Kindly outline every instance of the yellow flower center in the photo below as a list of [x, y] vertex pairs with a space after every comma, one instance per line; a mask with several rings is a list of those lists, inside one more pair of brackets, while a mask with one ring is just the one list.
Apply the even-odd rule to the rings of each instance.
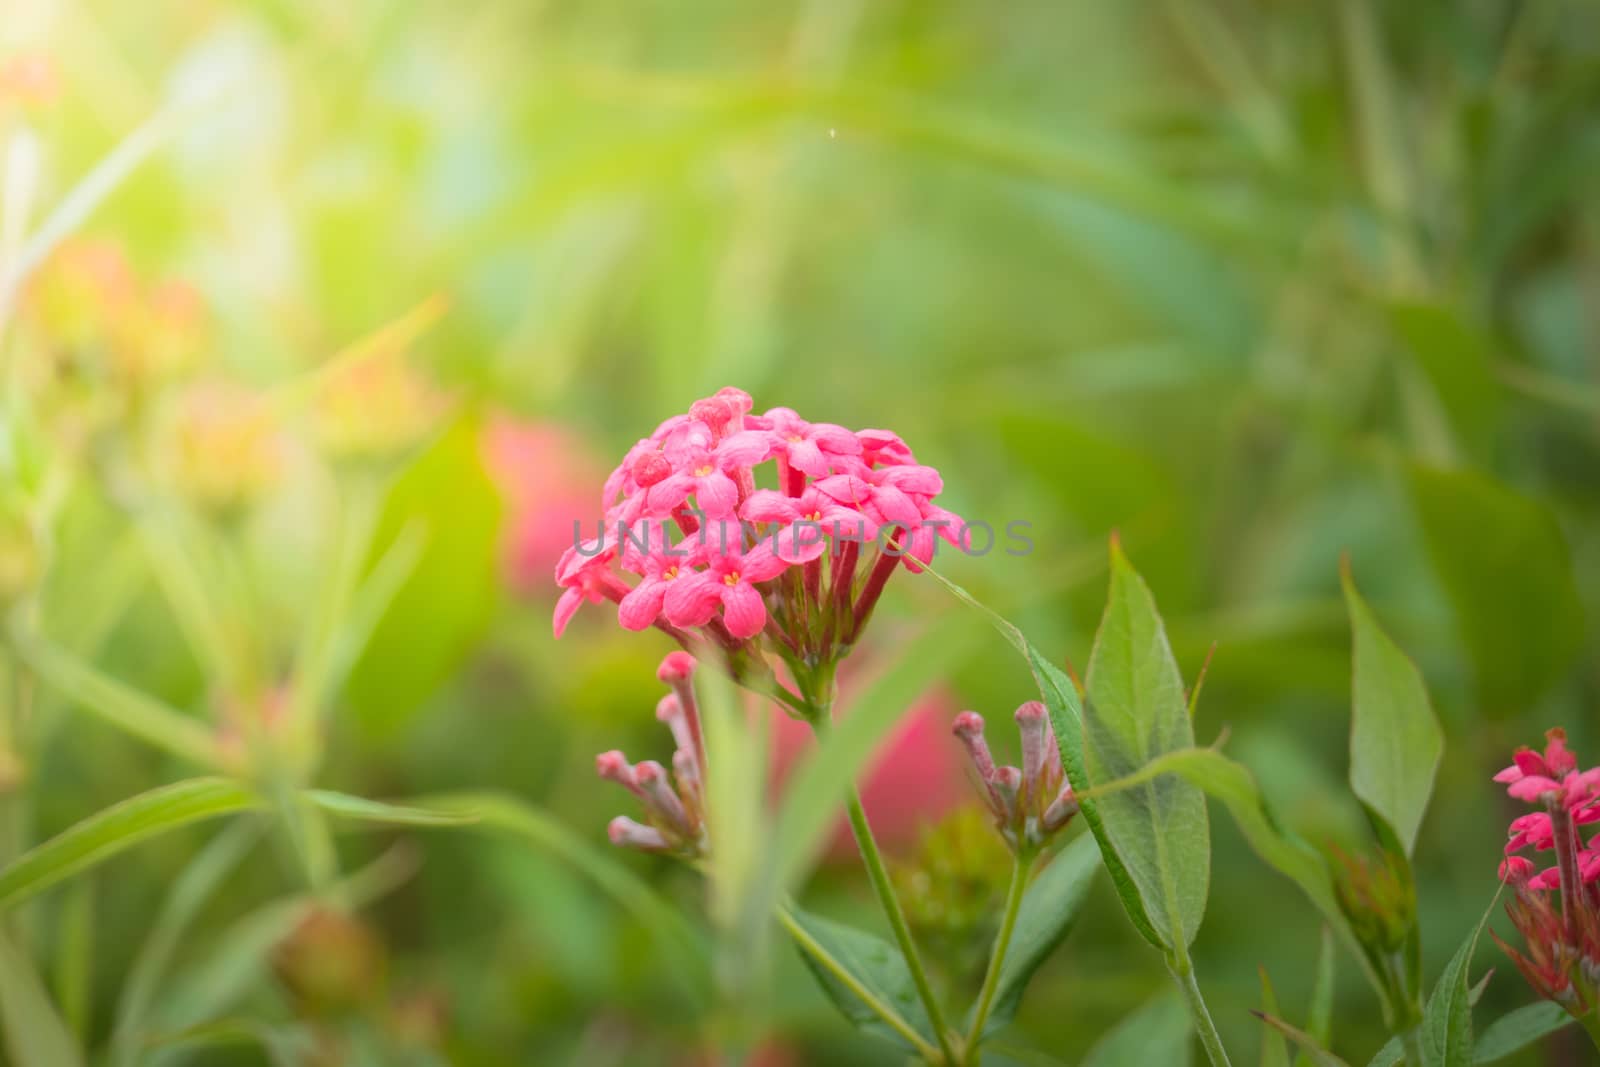
[[822, 514], [820, 510], [816, 510], [811, 513], [802, 517], [809, 521], [816, 522], [820, 522], [822, 518]]
[[708, 463], [702, 466], [695, 471], [695, 476], [703, 478], [709, 476], [715, 469], [713, 465]]
[[724, 583], [731, 587], [737, 585], [740, 580], [740, 574], [736, 571], [731, 571], [724, 576]]
[[661, 580], [668, 581], [675, 579], [679, 573], [678, 567], [674, 565], [661, 572]]

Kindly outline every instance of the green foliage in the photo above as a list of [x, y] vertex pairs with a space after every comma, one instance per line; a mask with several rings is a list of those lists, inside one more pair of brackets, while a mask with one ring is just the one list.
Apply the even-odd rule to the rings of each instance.
[[[1150, 590], [1113, 541], [1110, 595], [1089, 660], [1082, 726], [1085, 777], [1072, 784], [1088, 792], [1095, 784], [1124, 778], [1167, 753], [1194, 748], [1194, 737], [1181, 678]], [[1192, 941], [1204, 915], [1210, 872], [1209, 828], [1203, 792], [1186, 779], [1165, 776], [1107, 796], [1098, 803], [1103, 835], [1122, 859], [1138, 890], [1143, 910], [1165, 949], [1183, 951]]]
[[1065, 939], [1082, 906], [1101, 861], [1092, 835], [1082, 835], [1056, 855], [1031, 882], [1023, 898], [1012, 940], [998, 979], [994, 1002], [984, 1029], [986, 1035], [1002, 1028], [1014, 1017], [1033, 975]]
[[1350, 747], [1350, 783], [1353, 792], [1395, 835], [1408, 857], [1411, 853], [1433, 788], [1435, 774], [1443, 751], [1443, 736], [1418, 669], [1383, 631], [1346, 572], [1343, 582], [1353, 635], [1353, 699]]

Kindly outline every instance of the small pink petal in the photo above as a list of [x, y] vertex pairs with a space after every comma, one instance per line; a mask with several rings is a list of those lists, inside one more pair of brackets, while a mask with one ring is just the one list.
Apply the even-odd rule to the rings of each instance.
[[724, 622], [730, 634], [739, 639], [750, 638], [761, 632], [766, 623], [767, 613], [764, 601], [759, 592], [747, 581], [741, 581], [731, 586], [727, 586], [722, 596]]

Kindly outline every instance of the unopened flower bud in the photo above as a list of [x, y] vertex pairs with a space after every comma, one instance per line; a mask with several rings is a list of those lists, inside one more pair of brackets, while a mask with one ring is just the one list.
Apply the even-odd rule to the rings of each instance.
[[693, 831], [688, 815], [680, 799], [673, 790], [663, 766], [655, 761], [643, 761], [634, 769], [634, 777], [644, 795], [647, 808], [679, 834], [688, 837]]
[[660, 451], [652, 451], [639, 456], [632, 466], [631, 472], [634, 482], [639, 486], [645, 488], [655, 485], [667, 478], [672, 472], [671, 464]]
[[630, 765], [621, 751], [611, 750], [596, 755], [596, 770], [599, 777], [623, 786], [640, 799], [644, 799], [644, 794], [636, 778], [636, 769]]
[[1059, 793], [1046, 809], [1041, 820], [1042, 827], [1046, 833], [1055, 832], [1067, 824], [1078, 813], [1079, 808], [1070, 786], [1063, 786]]
[[1015, 719], [1021, 735], [1023, 764], [1022, 771], [1023, 786], [1030, 798], [1040, 792], [1041, 779], [1046, 760], [1048, 718], [1044, 706], [1035, 700], [1020, 705], [1015, 713]]
[[664, 657], [657, 671], [658, 679], [664, 683], [675, 686], [691, 679], [698, 663], [693, 656], [683, 651], [673, 651]]
[[995, 791], [999, 798], [1001, 806], [999, 814], [1008, 825], [1016, 822], [1019, 814], [1019, 796], [1023, 782], [1022, 772], [1017, 767], [1005, 766], [996, 769], [992, 781]]
[[626, 816], [616, 816], [608, 825], [608, 836], [613, 845], [620, 847], [629, 847], [647, 851], [665, 851], [670, 848], [670, 844], [662, 833], [656, 828], [643, 825]]
[[952, 732], [966, 748], [980, 779], [987, 783], [993, 780], [995, 772], [995, 765], [983, 733], [984, 729], [984, 719], [974, 711], [964, 711], [957, 715], [953, 723]]
[[1391, 954], [1403, 947], [1415, 921], [1416, 913], [1414, 888], [1393, 857], [1384, 852], [1377, 858], [1353, 857], [1334, 847], [1333, 853], [1338, 862], [1334, 872], [1336, 898], [1359, 941], [1382, 954]]

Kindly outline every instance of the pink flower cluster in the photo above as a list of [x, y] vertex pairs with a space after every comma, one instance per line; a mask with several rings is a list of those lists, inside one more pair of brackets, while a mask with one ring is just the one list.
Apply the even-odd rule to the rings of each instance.
[[[1523, 747], [1514, 754], [1514, 763], [1495, 776], [1513, 798], [1544, 807], [1513, 820], [1499, 873], [1502, 880], [1515, 887], [1516, 896], [1506, 909], [1526, 942], [1526, 954], [1499, 942], [1538, 993], [1578, 1014], [1586, 1012], [1600, 986], [1600, 835], [1585, 843], [1580, 828], [1600, 821], [1600, 767], [1579, 771], [1577, 757], [1567, 748], [1564, 730], [1550, 729], [1543, 753]], [[1531, 847], [1536, 851], [1554, 851], [1557, 863], [1542, 870], [1521, 851]], [[1559, 890], [1559, 908], [1552, 896]]]
[[583, 602], [616, 602], [620, 624], [634, 631], [656, 626], [689, 646], [692, 633], [732, 654], [748, 651], [748, 643], [766, 634], [785, 656], [816, 662], [834, 659], [854, 642], [893, 570], [903, 563], [914, 570], [932, 559], [939, 536], [960, 548], [965, 528], [960, 519], [933, 502], [944, 486], [937, 469], [917, 463], [909, 447], [894, 433], [809, 422], [787, 407], [754, 414], [748, 393], [726, 387], [666, 421], [632, 448], [603, 486], [604, 521], [597, 537], [569, 547], [555, 570], [562, 593], [552, 620], [558, 638]]
[[1071, 820], [1079, 808], [1063, 772], [1059, 751], [1045, 706], [1033, 700], [1017, 707], [1014, 717], [1021, 736], [1022, 767], [996, 765], [984, 736], [984, 721], [977, 713], [967, 710], [956, 717], [952, 731], [966, 748], [981, 785], [985, 803], [1003, 837], [1014, 851], [1037, 849]]
[[657, 705], [657, 718], [671, 729], [677, 748], [673, 755], [671, 776], [656, 760], [630, 764], [621, 750], [606, 751], [595, 758], [598, 776], [623, 786], [641, 802], [646, 818], [644, 824], [623, 815], [612, 820], [607, 831], [613, 844], [656, 852], [671, 852], [692, 858], [707, 851], [704, 811], [704, 784], [706, 780], [706, 752], [692, 677], [697, 663], [687, 652], [668, 653], [658, 669], [658, 678], [673, 689]]

